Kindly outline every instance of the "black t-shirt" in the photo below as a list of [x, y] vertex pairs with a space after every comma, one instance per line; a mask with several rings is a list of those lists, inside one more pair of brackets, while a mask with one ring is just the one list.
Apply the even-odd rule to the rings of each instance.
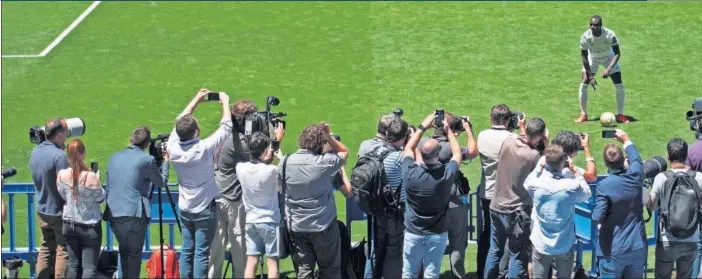
[[406, 194], [405, 226], [408, 232], [419, 235], [438, 234], [446, 232], [448, 227], [446, 216], [450, 198], [452, 185], [459, 167], [455, 161], [450, 161], [445, 165], [423, 166], [417, 165], [413, 159], [409, 157], [405, 157], [402, 162], [401, 170], [403, 175], [403, 185], [405, 186]]

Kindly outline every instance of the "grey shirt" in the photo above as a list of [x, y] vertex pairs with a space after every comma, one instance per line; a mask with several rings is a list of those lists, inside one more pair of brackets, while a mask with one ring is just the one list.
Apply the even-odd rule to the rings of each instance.
[[282, 177], [284, 160], [278, 166], [278, 176], [281, 186], [284, 178], [286, 184], [285, 207], [285, 214], [288, 219], [289, 228], [296, 232], [321, 232], [330, 226], [337, 216], [332, 183], [332, 175], [346, 162], [335, 154], [329, 153], [317, 155], [308, 150], [302, 149], [290, 155], [287, 161], [286, 177]]
[[374, 137], [376, 138], [366, 140], [361, 143], [359, 148], [358, 157], [366, 156], [365, 155], [379, 147], [385, 145], [383, 144], [387, 144], [384, 140], [378, 137]]
[[[450, 144], [445, 136], [435, 136], [431, 137], [438, 141], [440, 147], [439, 158], [439, 162], [444, 165], [448, 164], [452, 157], [452, 153], [450, 149]], [[458, 207], [461, 203], [460, 198], [460, 194], [458, 191], [455, 183], [454, 182], [451, 188], [450, 193], [449, 207], [452, 208]], [[461, 147], [462, 160], [467, 162], [468, 154], [468, 149], [465, 147]], [[420, 146], [429, 138], [425, 138], [420, 141], [419, 147]], [[460, 165], [458, 170], [460, 172]]]
[[481, 180], [478, 189], [478, 193], [481, 198], [492, 200], [494, 193], [494, 189], [497, 173], [499, 158], [499, 153], [502, 147], [503, 141], [509, 137], [514, 138], [518, 136], [505, 128], [495, 128], [484, 130], [479, 133], [477, 139], [478, 149], [481, 162]]
[[42, 214], [52, 216], [61, 216], [65, 202], [58, 192], [57, 181], [57, 175], [58, 171], [68, 168], [68, 162], [66, 154], [54, 144], [48, 141], [44, 141], [32, 150], [29, 162], [30, 168], [36, 191], [36, 211]]
[[231, 201], [239, 201], [242, 197], [242, 193], [241, 184], [236, 173], [236, 167], [238, 163], [248, 162], [250, 159], [249, 149], [244, 139], [244, 135], [234, 130], [227, 138], [222, 145], [215, 158], [216, 167], [215, 172], [215, 181], [219, 189], [221, 199], [222, 198]]

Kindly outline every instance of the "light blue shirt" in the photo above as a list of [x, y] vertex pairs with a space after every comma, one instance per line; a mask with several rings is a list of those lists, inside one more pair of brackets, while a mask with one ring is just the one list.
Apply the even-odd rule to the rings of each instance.
[[[174, 128], [168, 139], [167, 148], [171, 164], [177, 172], [179, 187], [179, 196], [178, 205], [180, 210], [191, 213], [199, 213], [206, 209], [209, 204], [220, 194], [214, 179], [214, 157], [220, 146], [231, 132], [232, 128], [232, 120], [228, 118], [222, 120], [218, 129], [210, 136], [203, 140], [197, 138], [183, 142], [179, 138]], [[180, 114], [176, 120], [179, 118], [184, 114]]]
[[554, 174], [547, 171], [541, 172], [539, 165], [525, 180], [524, 186], [533, 200], [534, 206], [532, 213], [532, 228], [530, 238], [536, 251], [542, 254], [551, 255], [559, 255], [566, 254], [570, 251], [576, 240], [574, 219], [576, 203], [585, 201], [591, 197], [590, 187], [581, 175], [564, 177], [561, 173]]

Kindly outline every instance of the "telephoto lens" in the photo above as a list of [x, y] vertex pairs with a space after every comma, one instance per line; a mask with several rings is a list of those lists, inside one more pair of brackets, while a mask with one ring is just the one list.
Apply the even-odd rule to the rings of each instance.
[[2, 170], [1, 174], [3, 179], [11, 177], [17, 174], [15, 167], [10, 167], [10, 168]]

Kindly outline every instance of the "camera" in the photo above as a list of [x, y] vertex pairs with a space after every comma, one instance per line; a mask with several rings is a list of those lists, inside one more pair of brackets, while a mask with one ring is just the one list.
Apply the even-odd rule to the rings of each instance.
[[2, 169], [1, 173], [2, 175], [2, 179], [9, 178], [17, 174], [15, 167], [11, 167], [7, 169]]
[[[72, 137], [81, 136], [85, 133], [86, 127], [85, 122], [82, 118], [76, 117], [74, 118], [69, 118], [63, 119], [67, 127], [68, 137]], [[46, 127], [42, 126], [35, 125], [29, 128], [29, 136], [30, 142], [35, 144], [39, 144], [46, 140], [47, 132], [51, 135], [51, 131], [46, 131]]]
[[452, 123], [449, 123], [450, 127], [451, 127], [452, 131], [457, 132], [461, 132], [465, 131], [464, 127], [462, 122], [464, 121], [468, 122], [469, 125], [472, 131], [472, 124], [468, 119], [467, 117], [459, 116], [455, 116], [453, 119]]
[[519, 120], [524, 117], [524, 113], [522, 112], [512, 112], [510, 121], [507, 128], [510, 129], [515, 129], [519, 128]]
[[656, 175], [667, 170], [667, 163], [665, 159], [661, 156], [655, 156], [650, 159], [645, 161], [644, 162], [644, 173], [646, 178], [651, 179], [655, 178]]
[[394, 110], [393, 109], [392, 113], [395, 117], [400, 118], [403, 116], [404, 112], [402, 108], [398, 108]]
[[286, 126], [286, 122], [281, 118], [287, 116], [287, 113], [281, 112], [271, 112], [271, 106], [278, 106], [280, 103], [280, 99], [274, 96], [270, 95], [266, 97], [266, 110], [252, 113], [246, 117], [245, 130], [245, 136], [250, 136], [257, 132], [262, 132], [272, 138], [275, 127], [281, 124], [284, 129]]
[[161, 134], [156, 137], [150, 140], [149, 153], [152, 157], [153, 156], [157, 164], [160, 165], [162, 164], [164, 159], [164, 155], [163, 153], [166, 148], [166, 144], [168, 140], [169, 136], [169, 134]]
[[698, 139], [702, 138], [702, 98], [696, 98], [691, 107], [692, 110], [687, 112], [686, 118], [689, 122], [690, 130], [695, 131], [697, 140]]

